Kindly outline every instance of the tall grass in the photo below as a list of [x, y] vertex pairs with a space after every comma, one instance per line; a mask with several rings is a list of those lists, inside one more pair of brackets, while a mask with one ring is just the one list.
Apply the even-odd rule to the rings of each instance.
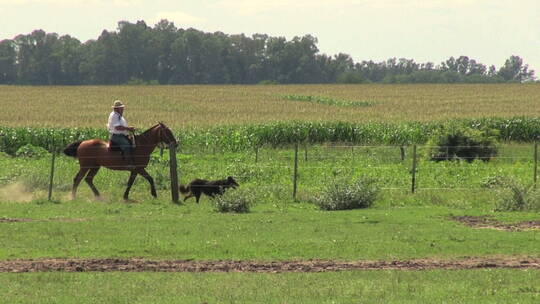
[[[497, 139], [503, 141], [531, 142], [539, 139], [540, 131], [540, 118], [516, 117], [508, 118], [457, 119], [446, 122], [402, 122], [398, 123], [378, 122], [357, 123], [338, 121], [334, 122], [296, 121], [278, 122], [259, 124], [221, 126], [204, 128], [185, 128], [173, 130], [183, 149], [218, 149], [228, 151], [238, 151], [252, 149], [261, 145], [280, 146], [289, 145], [295, 143], [304, 143], [308, 144], [334, 142], [345, 142], [357, 144], [396, 145], [425, 144], [434, 133], [457, 125], [471, 128], [477, 130], [486, 130], [493, 129], [499, 132]], [[106, 129], [84, 128], [24, 128], [0, 127], [0, 151], [12, 154], [16, 152], [19, 147], [29, 144], [42, 147], [49, 150], [53, 147], [60, 148], [75, 140], [98, 138], [108, 138]]]

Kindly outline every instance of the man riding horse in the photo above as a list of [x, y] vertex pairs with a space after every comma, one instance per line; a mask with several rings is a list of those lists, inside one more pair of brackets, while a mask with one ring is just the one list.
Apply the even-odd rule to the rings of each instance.
[[113, 110], [109, 115], [108, 124], [108, 128], [110, 135], [110, 141], [113, 146], [119, 147], [127, 163], [127, 169], [135, 169], [135, 164], [133, 156], [133, 149], [131, 140], [128, 138], [129, 132], [134, 132], [135, 128], [129, 126], [126, 120], [123, 115], [124, 110], [125, 106], [122, 101], [116, 100], [112, 106]]
[[131, 188], [137, 175], [141, 175], [149, 182], [151, 189], [151, 195], [157, 198], [157, 194], [153, 179], [146, 170], [150, 160], [150, 156], [158, 144], [163, 143], [176, 146], [177, 142], [171, 130], [164, 124], [160, 122], [140, 134], [132, 136], [137, 143], [137, 147], [132, 147], [131, 142], [127, 137], [128, 131], [134, 131], [135, 127], [130, 127], [123, 116], [124, 104], [117, 99], [112, 106], [113, 110], [109, 117], [108, 125], [108, 129], [110, 133], [110, 141], [114, 142], [114, 146], [118, 146], [123, 153], [123, 158], [120, 154], [109, 146], [107, 142], [100, 139], [78, 140], [68, 145], [64, 150], [65, 154], [78, 159], [80, 168], [73, 181], [72, 197], [75, 198], [78, 185], [84, 177], [96, 197], [100, 196], [99, 192], [93, 183], [93, 179], [102, 166], [112, 170], [125, 170], [130, 171], [130, 175], [124, 195], [124, 199], [127, 200]]

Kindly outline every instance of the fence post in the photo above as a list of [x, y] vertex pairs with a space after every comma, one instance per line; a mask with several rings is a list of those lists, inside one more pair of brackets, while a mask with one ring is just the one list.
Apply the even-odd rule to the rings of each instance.
[[307, 143], [304, 147], [304, 161], [307, 162], [308, 160], [308, 150]]
[[48, 193], [48, 200], [51, 201], [52, 197], [53, 181], [54, 179], [55, 163], [56, 147], [53, 147], [52, 151], [51, 164], [50, 175]]
[[401, 161], [404, 161], [405, 159], [405, 150], [404, 146], [400, 146], [400, 151]]
[[295, 146], [294, 157], [294, 166], [293, 185], [293, 199], [296, 200], [297, 186], [297, 182], [298, 164], [298, 144], [297, 142]]
[[538, 142], [535, 141], [534, 150], [534, 185], [535, 190], [537, 186], [537, 173], [538, 155]]
[[177, 165], [176, 150], [176, 146], [173, 142], [169, 145], [170, 157], [170, 172], [171, 184], [171, 188], [172, 202], [178, 204], [179, 202], [179, 193], [178, 182]]
[[412, 172], [412, 187], [411, 189], [413, 194], [415, 193], [416, 185], [416, 173], [417, 159], [417, 155], [416, 151], [417, 149], [416, 145], [413, 145], [413, 153]]

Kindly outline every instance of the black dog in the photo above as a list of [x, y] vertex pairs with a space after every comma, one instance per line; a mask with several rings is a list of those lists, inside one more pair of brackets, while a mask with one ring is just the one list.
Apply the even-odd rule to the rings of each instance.
[[184, 201], [191, 197], [195, 196], [197, 204], [198, 203], [202, 193], [211, 197], [223, 194], [227, 188], [235, 188], [239, 186], [239, 185], [233, 177], [229, 176], [227, 179], [212, 181], [201, 179], [195, 179], [192, 181], [185, 187], [181, 184], [179, 187], [180, 192], [185, 196]]

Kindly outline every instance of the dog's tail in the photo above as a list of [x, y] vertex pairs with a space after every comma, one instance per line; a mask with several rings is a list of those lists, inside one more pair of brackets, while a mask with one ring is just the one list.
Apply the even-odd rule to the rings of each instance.
[[184, 195], [187, 195], [190, 191], [189, 187], [185, 187], [184, 185], [180, 185], [179, 188], [180, 192]]

